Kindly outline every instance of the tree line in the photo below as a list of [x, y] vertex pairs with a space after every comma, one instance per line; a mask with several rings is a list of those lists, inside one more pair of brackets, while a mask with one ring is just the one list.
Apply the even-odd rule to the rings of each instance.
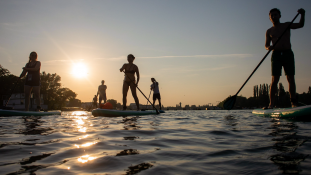
[[[256, 84], [253, 88], [253, 96], [248, 98], [242, 96], [237, 96], [235, 106], [236, 109], [243, 108], [259, 108], [263, 107], [268, 106], [270, 101], [269, 100], [269, 93], [270, 85], [266, 84], [261, 84], [259, 86], [257, 85]], [[285, 91], [284, 87], [281, 82], [280, 84], [279, 82], [275, 96], [275, 103], [276, 107], [284, 108], [289, 107], [291, 107], [290, 96], [288, 91]], [[307, 92], [308, 93], [304, 92], [301, 94], [296, 93], [298, 98], [298, 101], [302, 104], [310, 105], [311, 103], [311, 87], [310, 85]], [[224, 100], [217, 105], [219, 107], [223, 108], [223, 104], [230, 96]]]
[[[40, 94], [44, 94], [43, 95], [44, 104], [48, 105], [49, 110], [61, 109], [62, 107], [69, 106], [67, 107], [74, 106], [81, 106], [81, 100], [76, 99], [77, 94], [68, 88], [62, 87], [60, 81], [61, 81], [61, 77], [55, 73], [53, 74], [43, 72], [40, 73], [41, 79], [41, 83]], [[3, 68], [0, 64], [0, 78], [1, 90], [0, 88], [1, 106], [3, 101], [3, 100], [7, 100], [12, 93], [24, 93], [24, 88], [25, 78], [18, 80], [20, 78], [12, 74], [8, 71], [10, 70]]]

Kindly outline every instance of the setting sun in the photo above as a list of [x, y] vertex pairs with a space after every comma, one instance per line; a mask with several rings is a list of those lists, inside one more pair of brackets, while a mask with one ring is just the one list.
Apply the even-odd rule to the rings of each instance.
[[85, 64], [81, 63], [75, 63], [72, 68], [72, 72], [70, 73], [74, 74], [72, 75], [78, 78], [82, 78], [87, 76], [87, 68]]

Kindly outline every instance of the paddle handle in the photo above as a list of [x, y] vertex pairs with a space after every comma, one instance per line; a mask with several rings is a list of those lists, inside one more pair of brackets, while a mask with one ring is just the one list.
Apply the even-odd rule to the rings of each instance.
[[[248, 78], [247, 79], [242, 86], [235, 95], [236, 97], [237, 95], [242, 89], [245, 85], [255, 72], [265, 59], [269, 54], [271, 51], [272, 50], [269, 50], [259, 63]], [[298, 16], [300, 14], [298, 13], [291, 22], [281, 35], [274, 44], [273, 46], [274, 46], [278, 43], [281, 38], [290, 27], [291, 25]]]
[[125, 72], [126, 71], [121, 71], [123, 72], [124, 72], [124, 73], [129, 79], [131, 81], [134, 83], [136, 87], [142, 94], [147, 100], [148, 101], [149, 101], [150, 105], [151, 103], [153, 107], [154, 107], [157, 113], [158, 114], [159, 114], [159, 110], [158, 112], [157, 108], [155, 108], [154, 104], [152, 104], [146, 96], [145, 95], [135, 83]]

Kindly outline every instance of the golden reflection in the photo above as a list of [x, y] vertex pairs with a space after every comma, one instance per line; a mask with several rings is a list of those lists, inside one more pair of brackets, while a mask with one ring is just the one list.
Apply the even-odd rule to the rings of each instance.
[[79, 132], [86, 132], [87, 128], [82, 126], [77, 126]]
[[95, 144], [99, 142], [93, 141], [95, 142], [90, 142], [80, 145], [75, 144], [76, 147], [78, 148], [83, 147], [87, 147]]
[[86, 155], [82, 156], [79, 158], [78, 159], [79, 162], [84, 163], [85, 163], [92, 160], [96, 159], [98, 157], [90, 157], [89, 155]]
[[81, 138], [78, 139], [82, 139], [88, 137], [90, 135], [86, 135]]
[[66, 168], [69, 170], [70, 170], [70, 167]]
[[[74, 125], [78, 125], [75, 127], [77, 127], [79, 132], [86, 132], [87, 128], [88, 127], [82, 126], [86, 123], [83, 121], [87, 119], [87, 117], [75, 116], [76, 119], [73, 120], [78, 124], [71, 124]], [[79, 112], [78, 110], [77, 112]]]
[[81, 116], [86, 115], [88, 114], [84, 111], [76, 111], [72, 113], [72, 115]]
[[82, 119], [79, 119], [75, 121], [79, 124], [77, 125], [81, 125], [85, 123]]

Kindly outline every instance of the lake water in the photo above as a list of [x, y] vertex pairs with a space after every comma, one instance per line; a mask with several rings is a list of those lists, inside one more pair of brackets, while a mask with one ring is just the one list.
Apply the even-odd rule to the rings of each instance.
[[90, 112], [63, 112], [61, 116], [27, 117], [0, 117], [0, 174], [49, 174], [53, 175], [95, 174], [137, 174], [144, 175], [157, 174], [162, 175], [169, 174], [173, 175], [216, 174], [281, 174], [288, 173], [311, 174], [311, 161], [310, 157], [311, 151], [311, 122], [266, 118], [253, 115], [250, 110], [240, 110], [224, 111], [208, 110], [210, 111], [167, 111], [163, 114], [137, 117], [118, 117], [112, 118], [92, 116]]

